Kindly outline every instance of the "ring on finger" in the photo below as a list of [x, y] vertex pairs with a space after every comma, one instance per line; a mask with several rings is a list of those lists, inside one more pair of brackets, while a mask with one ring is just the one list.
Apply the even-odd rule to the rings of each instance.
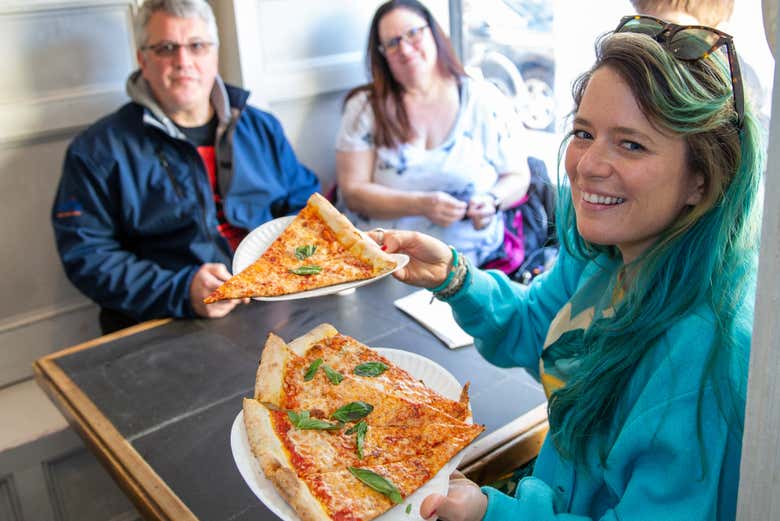
[[385, 245], [384, 244], [385, 230], [382, 228], [376, 228], [372, 231], [376, 234], [380, 234], [376, 240], [377, 244], [381, 246]]

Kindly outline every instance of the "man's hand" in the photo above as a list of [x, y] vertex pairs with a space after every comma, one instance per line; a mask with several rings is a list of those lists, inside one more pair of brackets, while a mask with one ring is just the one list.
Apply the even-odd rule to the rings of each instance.
[[229, 313], [239, 304], [244, 303], [248, 303], [250, 299], [237, 299], [217, 302], [212, 304], [204, 304], [203, 300], [225, 281], [232, 276], [224, 264], [218, 263], [205, 263], [198, 270], [192, 280], [190, 287], [190, 300], [195, 313], [199, 316], [206, 318], [217, 318], [226, 316]]
[[465, 477], [462, 473], [456, 471], [450, 476], [449, 487], [447, 495], [433, 494], [425, 498], [420, 508], [420, 514], [424, 519], [435, 518], [445, 521], [481, 521], [487, 509], [487, 497], [475, 483]]
[[464, 218], [466, 214], [467, 204], [444, 192], [432, 192], [426, 196], [424, 215], [435, 224], [439, 226], [446, 227]]

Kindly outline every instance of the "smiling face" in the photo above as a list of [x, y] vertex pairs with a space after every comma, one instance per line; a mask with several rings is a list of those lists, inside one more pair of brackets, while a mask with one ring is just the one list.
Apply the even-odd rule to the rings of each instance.
[[[425, 81], [436, 71], [438, 54], [436, 44], [432, 35], [430, 26], [421, 31], [419, 40], [414, 43], [404, 39], [395, 52], [388, 52], [385, 56], [389, 67], [395, 79], [405, 87], [410, 88]], [[382, 44], [402, 35], [406, 35], [409, 31], [426, 25], [426, 20], [416, 12], [403, 8], [397, 8], [384, 15], [380, 21], [378, 27], [379, 42]]]
[[[207, 123], [211, 115], [210, 96], [217, 72], [217, 55], [216, 46], [212, 46], [202, 55], [194, 55], [184, 47], [180, 47], [174, 55], [169, 57], [157, 56], [152, 49], [138, 51], [137, 56], [143, 76], [147, 81], [157, 101], [168, 116], [177, 123], [186, 126], [195, 126]], [[165, 41], [179, 44], [197, 42], [214, 42], [205, 21], [198, 17], [180, 18], [158, 10], [150, 17], [147, 27], [148, 38], [144, 45], [155, 45]]]
[[625, 263], [631, 262], [652, 244], [681, 214], [688, 205], [696, 205], [702, 198], [703, 177], [688, 171], [687, 146], [684, 138], [663, 133], [654, 127], [641, 111], [630, 88], [613, 69], [603, 66], [594, 72], [588, 83], [574, 120], [573, 135], [565, 154], [565, 167], [570, 182], [579, 233], [588, 241], [596, 244], [618, 246]]

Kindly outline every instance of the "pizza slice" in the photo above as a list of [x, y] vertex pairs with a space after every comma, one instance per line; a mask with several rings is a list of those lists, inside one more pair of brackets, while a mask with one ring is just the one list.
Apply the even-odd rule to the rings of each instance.
[[305, 335], [290, 342], [289, 348], [310, 363], [322, 358], [324, 364], [342, 374], [347, 374], [368, 384], [400, 397], [429, 405], [461, 420], [471, 418], [468, 406], [468, 383], [464, 386], [458, 401], [451, 400], [437, 393], [399, 367], [389, 361], [375, 350], [346, 335], [341, 335], [331, 324], [321, 324]]
[[[393, 394], [394, 383], [389, 381], [383, 387], [356, 375], [342, 374], [321, 359], [317, 362], [295, 353], [277, 335], [269, 335], [258, 370], [254, 399], [244, 400], [244, 419], [252, 450], [266, 476], [302, 519], [367, 521], [383, 513], [431, 479], [453, 457], [481, 433], [484, 427], [466, 422], [429, 405]], [[335, 367], [342, 367], [334, 342], [330, 344], [329, 362]], [[391, 371], [395, 366], [387, 360], [389, 372], [411, 379], [408, 374]], [[343, 351], [346, 360], [355, 355], [350, 346]], [[305, 340], [300, 340], [294, 347], [300, 350]], [[305, 354], [317, 354], [311, 347]]]
[[345, 465], [328, 470], [315, 469], [311, 465], [320, 458], [290, 453], [279, 436], [267, 423], [268, 416], [263, 417], [264, 406], [255, 400], [246, 399], [244, 403], [245, 421], [250, 444], [264, 474], [303, 521], [367, 521], [376, 517], [400, 502], [432, 477], [428, 468], [413, 456], [406, 461], [390, 462], [370, 465], [364, 463], [359, 466]]
[[322, 196], [316, 193], [309, 198], [306, 205], [287, 227], [255, 262], [226, 281], [204, 300], [205, 304], [227, 299], [276, 296], [294, 293], [349, 282], [372, 278], [393, 270], [396, 266], [396, 261], [392, 256], [382, 251], [376, 243], [362, 234]]
[[[256, 379], [255, 398], [261, 402], [269, 404], [281, 410], [307, 411], [315, 418], [329, 418], [342, 406], [352, 403], [366, 403], [372, 408], [372, 417], [382, 425], [403, 425], [407, 426], [437, 423], [462, 423], [462, 420], [424, 402], [415, 401], [398, 392], [400, 385], [390, 384], [384, 387], [378, 386], [347, 372], [341, 372], [324, 363], [321, 358], [313, 360], [295, 354], [278, 336], [270, 334], [264, 348]], [[438, 396], [442, 402], [448, 399]], [[396, 367], [386, 360], [388, 366]]]

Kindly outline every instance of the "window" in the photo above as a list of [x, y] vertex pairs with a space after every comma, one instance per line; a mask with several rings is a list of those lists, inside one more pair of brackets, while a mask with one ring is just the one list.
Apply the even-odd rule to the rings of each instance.
[[[630, 0], [602, 0], [598, 2], [579, 2], [570, 0], [460, 0], [461, 30], [461, 47], [464, 64], [470, 75], [488, 79], [513, 101], [523, 123], [529, 131], [529, 149], [546, 162], [551, 173], [556, 171], [558, 147], [566, 130], [567, 118], [572, 108], [571, 85], [574, 79], [592, 64], [594, 57], [594, 42], [598, 36], [613, 29], [622, 16], [634, 12]], [[774, 62], [763, 35], [760, 2], [735, 2], [735, 11], [730, 21], [720, 28], [733, 35], [743, 68], [744, 81], [767, 126], [770, 110]]]

